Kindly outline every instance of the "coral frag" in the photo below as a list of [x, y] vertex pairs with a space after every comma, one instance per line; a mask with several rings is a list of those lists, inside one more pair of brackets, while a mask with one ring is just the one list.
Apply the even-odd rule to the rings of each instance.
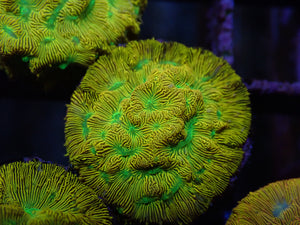
[[300, 224], [300, 178], [293, 178], [295, 179], [284, 180], [271, 183], [265, 186], [254, 192], [250, 192], [246, 197], [242, 199], [234, 209], [226, 224], [227, 225], [237, 225], [241, 224], [246, 225], [267, 225], [271, 224], [274, 225], [291, 224], [295, 225]]
[[79, 182], [76, 176], [70, 173], [66, 172], [64, 168], [51, 164], [46, 164], [38, 162], [30, 162], [26, 163], [18, 162], [0, 166], [0, 224], [3, 225], [91, 225], [108, 225], [112, 224], [108, 210], [102, 201], [91, 189]]
[[107, 50], [109, 45], [119, 41], [127, 41], [128, 36], [128, 32], [135, 34], [139, 33], [140, 16], [148, 0], [40, 0], [36, 1], [28, 0], [0, 0], [0, 55], [9, 56], [13, 56], [18, 55], [23, 57], [23, 61], [28, 61], [31, 72], [38, 73], [45, 67], [51, 67], [56, 64], [62, 69], [66, 68], [70, 63], [77, 63], [86, 66], [94, 62], [101, 52]]
[[68, 106], [65, 129], [67, 153], [71, 162], [79, 171], [81, 181], [91, 187], [102, 197], [122, 214], [142, 223], [189, 223], [196, 216], [205, 212], [214, 197], [222, 193], [228, 184], [230, 178], [236, 171], [243, 157], [242, 147], [248, 135], [250, 124], [249, 94], [238, 76], [226, 61], [205, 50], [190, 48], [178, 43], [161, 43], [154, 40], [132, 41], [125, 47], [115, 48], [110, 55], [100, 57], [96, 63], [89, 68], [80, 85], [74, 93]]

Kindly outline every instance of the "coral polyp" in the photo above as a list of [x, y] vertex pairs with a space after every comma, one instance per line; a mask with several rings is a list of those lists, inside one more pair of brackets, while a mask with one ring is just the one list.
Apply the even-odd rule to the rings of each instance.
[[78, 178], [74, 175], [65, 171], [64, 168], [50, 164], [45, 164], [38, 162], [28, 162], [28, 163], [15, 162], [0, 167], [0, 225], [42, 225], [46, 224], [53, 225], [107, 225], [111, 224], [111, 218], [107, 209], [102, 200], [98, 198], [94, 191], [79, 182]]
[[250, 192], [245, 198], [243, 198], [233, 210], [232, 213], [227, 222], [226, 225], [236, 225], [240, 224], [251, 225], [265, 225], [270, 224], [274, 225], [287, 224], [300, 224], [300, 206], [299, 202], [300, 198], [300, 178], [295, 178], [293, 179], [284, 180], [271, 183], [261, 188], [254, 192]]
[[4, 56], [13, 56], [17, 55], [22, 57], [23, 61], [29, 62], [29, 67], [32, 73], [39, 73], [42, 69], [51, 67], [55, 65], [64, 70], [69, 64], [74, 63], [86, 66], [94, 62], [100, 53], [108, 49], [110, 44], [117, 43], [121, 41], [127, 41], [129, 33], [136, 34], [140, 31], [139, 27], [141, 14], [148, 0], [133, 1], [129, 0], [40, 0], [36, 1], [28, 0], [16, 1], [0, 0], [0, 54]]
[[109, 55], [100, 57], [94, 65], [90, 66], [80, 85], [75, 91], [68, 106], [65, 129], [67, 154], [75, 168], [79, 169], [80, 180], [92, 188], [108, 203], [128, 218], [143, 223], [160, 223], [185, 224], [190, 223], [196, 216], [205, 212], [214, 197], [221, 194], [229, 183], [230, 178], [236, 171], [243, 157], [242, 147], [248, 136], [251, 117], [248, 93], [240, 78], [226, 61], [201, 48], [189, 48], [176, 42], [162, 43], [154, 40], [132, 41], [125, 47], [117, 47]]

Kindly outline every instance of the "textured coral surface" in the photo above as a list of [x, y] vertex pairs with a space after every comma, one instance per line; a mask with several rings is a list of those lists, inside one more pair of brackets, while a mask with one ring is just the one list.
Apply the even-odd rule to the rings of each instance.
[[11, 164], [0, 166], [0, 224], [4, 225], [92, 225], [111, 224], [111, 219], [108, 210], [103, 203], [91, 189], [80, 183], [76, 176], [70, 173], [66, 172], [64, 168], [50, 164], [45, 164], [38, 162], [32, 162], [26, 163], [16, 162]]
[[242, 199], [234, 209], [231, 215], [226, 224], [227, 225], [267, 225], [271, 224], [274, 225], [291, 224], [295, 225], [300, 224], [300, 178], [278, 181], [267, 185], [254, 192], [250, 192], [246, 197]]
[[129, 31], [136, 35], [139, 31], [139, 17], [148, 0], [9, 0], [0, 0], [0, 55], [9, 56], [19, 55], [23, 57], [23, 61], [28, 61], [30, 70], [34, 73], [38, 73], [42, 68], [57, 65], [62, 69], [66, 68], [70, 63], [78, 63], [83, 65], [87, 65], [95, 61], [96, 57], [103, 51], [107, 49], [109, 45], [122, 40], [126, 42]]
[[65, 131], [67, 152], [71, 163], [79, 169], [80, 179], [91, 187], [120, 213], [143, 223], [189, 223], [196, 216], [206, 211], [213, 197], [222, 193], [228, 184], [230, 178], [236, 171], [243, 157], [242, 146], [247, 137], [250, 124], [250, 113], [248, 92], [238, 76], [226, 61], [205, 50], [190, 48], [178, 43], [161, 43], [154, 40], [132, 41], [124, 48], [119, 47], [113, 50], [111, 55], [100, 57], [96, 63], [89, 68], [80, 85], [74, 93], [68, 106]]

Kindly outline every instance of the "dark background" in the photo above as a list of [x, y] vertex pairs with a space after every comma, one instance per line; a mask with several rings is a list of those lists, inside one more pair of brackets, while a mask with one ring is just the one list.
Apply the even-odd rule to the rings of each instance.
[[[300, 177], [300, 90], [290, 89], [288, 84], [298, 84], [300, 77], [300, 10], [295, 1], [253, 1], [235, 1], [232, 39], [234, 60], [233, 67], [249, 87], [252, 105], [252, 127], [250, 137], [252, 145], [251, 155], [245, 165], [240, 171], [236, 180], [229, 187], [223, 195], [215, 199], [207, 213], [197, 218], [194, 224], [224, 224], [225, 218], [238, 201], [249, 193], [271, 182], [292, 177]], [[48, 161], [65, 165], [69, 163], [65, 155], [64, 141], [64, 119], [66, 112], [66, 105], [79, 79], [68, 86], [61, 85], [54, 91], [40, 84], [34, 77], [27, 75], [23, 77], [8, 79], [4, 72], [0, 72], [0, 160], [1, 164], [36, 156]], [[144, 14], [141, 29], [140, 39], [154, 38], [170, 41], [177, 41], [192, 47], [200, 46], [209, 49], [213, 49], [210, 37], [209, 19], [206, 14], [211, 7], [211, 1], [168, 1], [150, 0]], [[275, 87], [267, 90], [250, 86], [253, 80], [264, 80], [277, 82], [277, 87], [289, 87], [278, 92]]]

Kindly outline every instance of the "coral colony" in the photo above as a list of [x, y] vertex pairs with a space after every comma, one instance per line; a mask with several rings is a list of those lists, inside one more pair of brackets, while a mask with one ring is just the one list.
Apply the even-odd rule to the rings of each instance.
[[127, 41], [129, 33], [136, 34], [140, 31], [138, 18], [146, 4], [146, 0], [81, 0], [58, 0], [54, 1], [50, 0], [41, 0], [37, 1], [27, 0], [14, 1], [0, 0], [0, 55], [8, 57], [17, 55], [21, 56], [23, 61], [28, 61], [30, 70], [34, 73], [38, 73], [44, 68], [51, 67], [55, 65], [62, 69], [66, 68], [70, 63], [75, 63], [87, 66], [94, 62], [98, 56], [104, 51], [109, 51], [109, 46], [120, 41]]
[[98, 225], [103, 224], [107, 225], [111, 224], [111, 217], [105, 205], [92, 189], [80, 183], [77, 177], [70, 173], [66, 172], [64, 168], [51, 164], [46, 164], [36, 161], [32, 161], [27, 163], [17, 162], [11, 163], [7, 165], [3, 165], [0, 169], [0, 224], [7, 225], [25, 225], [29, 224], [36, 225], [40, 224], [71, 225], [75, 225], [79, 224], [86, 225]]
[[250, 124], [250, 113], [248, 92], [244, 85], [226, 61], [219, 58], [207, 50], [189, 48], [179, 43], [161, 43], [154, 40], [132, 41], [125, 47], [118, 47], [107, 56], [100, 57], [94, 65], [90, 66], [80, 85], [75, 91], [68, 106], [65, 131], [67, 152], [71, 162], [79, 171], [80, 180], [95, 190], [109, 204], [122, 214], [140, 222], [160, 223], [158, 222], [189, 223], [196, 215], [203, 214], [215, 196], [221, 194], [228, 184], [230, 178], [236, 171], [243, 157], [242, 147], [247, 137]]
[[115, 43], [128, 42], [131, 36], [139, 32], [139, 18], [148, 1], [144, 0], [28, 0], [8, 1], [0, 0], [0, 52], [3, 66], [9, 75], [11, 69], [4, 63], [17, 58], [27, 63], [32, 73], [37, 74], [52, 66], [63, 69], [73, 64], [79, 64], [88, 68], [80, 84], [73, 94], [67, 108], [65, 130], [67, 155], [72, 165], [78, 172], [78, 178], [61, 167], [47, 163], [32, 161], [25, 163], [17, 162], [0, 166], [0, 224], [36, 225], [41, 224], [76, 225], [94, 224], [111, 224], [111, 218], [104, 202], [121, 217], [129, 223], [156, 224], [190, 224], [195, 217], [204, 213], [214, 198], [222, 193], [237, 170], [243, 158], [243, 146], [248, 136], [251, 119], [249, 94], [241, 79], [224, 59], [219, 58], [209, 51], [198, 48], [189, 48], [177, 42], [163, 43], [153, 40], [132, 41], [125, 45], [117, 47]]
[[227, 225], [237, 225], [241, 224], [248, 225], [265, 225], [270, 224], [274, 225], [285, 224], [300, 224], [300, 207], [299, 203], [300, 197], [300, 181], [299, 177], [294, 179], [284, 180], [271, 183], [266, 186], [261, 188], [254, 192], [250, 192], [246, 197], [242, 199], [234, 209], [226, 224]]

